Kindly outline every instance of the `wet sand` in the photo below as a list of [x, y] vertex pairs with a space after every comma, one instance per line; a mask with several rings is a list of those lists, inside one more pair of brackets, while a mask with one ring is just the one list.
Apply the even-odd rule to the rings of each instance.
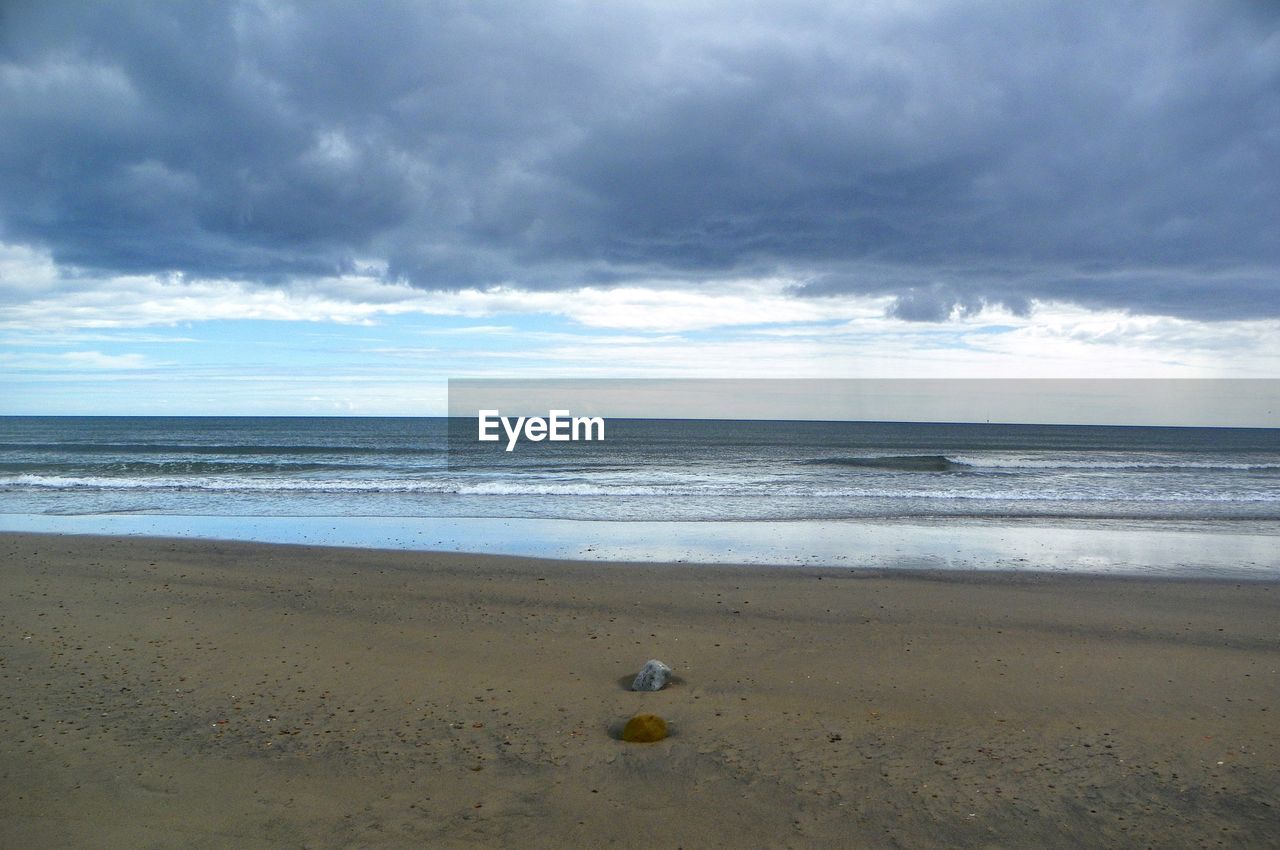
[[[479, 556], [179, 540], [0, 534], [0, 847], [101, 847], [1275, 847], [1280, 821], [1280, 584], [1003, 574], [591, 564]], [[617, 727], [638, 710], [660, 713], [673, 736], [655, 745], [617, 741]], [[681, 681], [657, 694], [631, 693], [623, 684], [652, 656], [672, 664]]]

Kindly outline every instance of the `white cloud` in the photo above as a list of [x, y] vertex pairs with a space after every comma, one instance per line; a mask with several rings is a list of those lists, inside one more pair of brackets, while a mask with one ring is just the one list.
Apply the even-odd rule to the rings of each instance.
[[434, 328], [429, 331], [431, 336], [464, 336], [497, 335], [511, 334], [515, 331], [514, 327], [506, 325], [473, 325], [469, 326], [442, 328]]
[[0, 285], [7, 294], [6, 300], [17, 297], [31, 297], [38, 293], [52, 291], [59, 286], [61, 279], [58, 268], [48, 253], [24, 245], [0, 242]]
[[[36, 337], [123, 342], [148, 336], [132, 329], [234, 319], [323, 323], [341, 336], [340, 325], [372, 325], [387, 317], [407, 314], [478, 319], [505, 317], [557, 317], [571, 322], [569, 330], [527, 331], [495, 322], [420, 331], [447, 352], [396, 337], [379, 346], [357, 345], [366, 355], [426, 359], [447, 374], [732, 376], [763, 375], [823, 377], [1248, 377], [1280, 374], [1280, 321], [1266, 320], [1209, 323], [1159, 316], [1138, 316], [1052, 303], [1035, 303], [1029, 316], [993, 309], [938, 323], [905, 322], [885, 315], [886, 299], [861, 296], [796, 297], [787, 278], [743, 279], [697, 287], [650, 281], [567, 292], [528, 291], [511, 288], [451, 292], [425, 291], [362, 274], [298, 282], [288, 287], [259, 287], [236, 281], [127, 276], [105, 279], [60, 273], [47, 255], [19, 246], [0, 244], [0, 267], [7, 303], [0, 326], [12, 332], [11, 345]], [[134, 369], [149, 365], [142, 356], [82, 351], [62, 355], [8, 354], [2, 362], [10, 369]], [[485, 340], [497, 335], [519, 338], [519, 347], [490, 348]]]
[[181, 344], [199, 342], [197, 338], [189, 336], [180, 336], [169, 333], [114, 331], [99, 332], [93, 331], [71, 330], [66, 332], [46, 331], [38, 333], [13, 332], [0, 338], [0, 345], [9, 346], [67, 347], [92, 343], [133, 344]]
[[148, 360], [144, 355], [133, 353], [112, 355], [96, 351], [74, 351], [57, 354], [31, 353], [0, 353], [0, 365], [12, 370], [47, 370], [60, 372], [82, 370], [132, 370], [150, 368], [159, 365]]
[[[427, 291], [361, 274], [298, 282], [289, 287], [261, 287], [230, 280], [190, 280], [152, 276], [121, 276], [99, 279], [61, 276], [47, 255], [22, 247], [0, 245], [0, 281], [6, 285], [8, 305], [0, 326], [12, 330], [165, 326], [192, 321], [240, 319], [371, 324], [377, 317], [410, 313], [479, 318], [516, 314], [556, 314], [589, 327], [657, 332], [676, 332], [748, 325], [869, 318], [882, 313], [885, 299], [854, 297], [835, 299], [797, 299], [786, 292], [795, 282], [785, 278], [728, 281], [696, 290], [667, 283], [642, 282], [611, 288], [586, 288], [565, 292], [530, 291], [507, 287], [449, 292]], [[475, 333], [501, 333], [504, 326], [492, 325], [471, 329]]]

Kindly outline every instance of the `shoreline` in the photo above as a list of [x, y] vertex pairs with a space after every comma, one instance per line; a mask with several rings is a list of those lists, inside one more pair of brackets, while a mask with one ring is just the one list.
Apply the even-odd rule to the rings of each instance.
[[[1266, 846], [1280, 829], [1280, 699], [1278, 693], [1280, 590], [1273, 583], [1030, 572], [918, 572], [604, 563], [219, 541], [3, 533], [0, 698], [0, 843], [11, 846], [337, 847], [341, 846], [906, 847], [1197, 845]], [[656, 745], [627, 745], [613, 737], [618, 724], [641, 709], [666, 716], [674, 735]], [[651, 656], [672, 664], [680, 681], [658, 694], [632, 694], [624, 685]]]
[[[302, 542], [276, 542], [253, 539], [84, 532], [11, 531], [0, 527], [0, 545], [29, 538], [34, 541], [64, 539], [89, 543], [96, 541], [177, 546], [246, 547], [276, 550], [299, 556], [346, 553], [359, 560], [364, 558], [449, 560], [464, 565], [487, 567], [506, 564], [513, 570], [593, 571], [598, 570], [645, 570], [656, 573], [678, 575], [694, 571], [697, 575], [723, 579], [747, 576], [804, 573], [808, 571], [851, 575], [860, 578], [964, 584], [1018, 585], [1042, 583], [1139, 583], [1236, 586], [1243, 584], [1280, 584], [1280, 574], [1262, 573], [1241, 574], [1105, 572], [1050, 570], [1031, 565], [1017, 569], [997, 568], [941, 568], [923, 564], [912, 567], [892, 566], [855, 566], [821, 563], [776, 563], [724, 561], [679, 561], [560, 558], [533, 555]], [[407, 563], [393, 568], [413, 570]]]
[[1177, 524], [919, 521], [813, 520], [664, 522], [512, 518], [321, 516], [54, 515], [0, 514], [0, 533], [89, 534], [354, 547], [363, 549], [501, 555], [594, 563], [678, 563], [702, 565], [724, 563], [792, 568], [826, 567], [863, 569], [1046, 572], [1075, 574], [1221, 578], [1231, 580], [1280, 581], [1280, 523], [1227, 531]]

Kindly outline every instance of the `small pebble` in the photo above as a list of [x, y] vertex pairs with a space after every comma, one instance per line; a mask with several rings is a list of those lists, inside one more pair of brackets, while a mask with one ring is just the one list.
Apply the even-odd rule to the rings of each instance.
[[631, 691], [657, 691], [662, 689], [667, 683], [672, 672], [671, 668], [660, 660], [651, 659], [644, 666], [637, 675], [632, 684]]

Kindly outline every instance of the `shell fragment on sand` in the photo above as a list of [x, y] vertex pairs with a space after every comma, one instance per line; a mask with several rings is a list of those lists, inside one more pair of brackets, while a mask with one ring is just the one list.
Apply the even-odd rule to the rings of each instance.
[[632, 684], [631, 691], [657, 691], [665, 687], [671, 675], [672, 671], [669, 666], [657, 659], [651, 659], [644, 666], [637, 675]]

